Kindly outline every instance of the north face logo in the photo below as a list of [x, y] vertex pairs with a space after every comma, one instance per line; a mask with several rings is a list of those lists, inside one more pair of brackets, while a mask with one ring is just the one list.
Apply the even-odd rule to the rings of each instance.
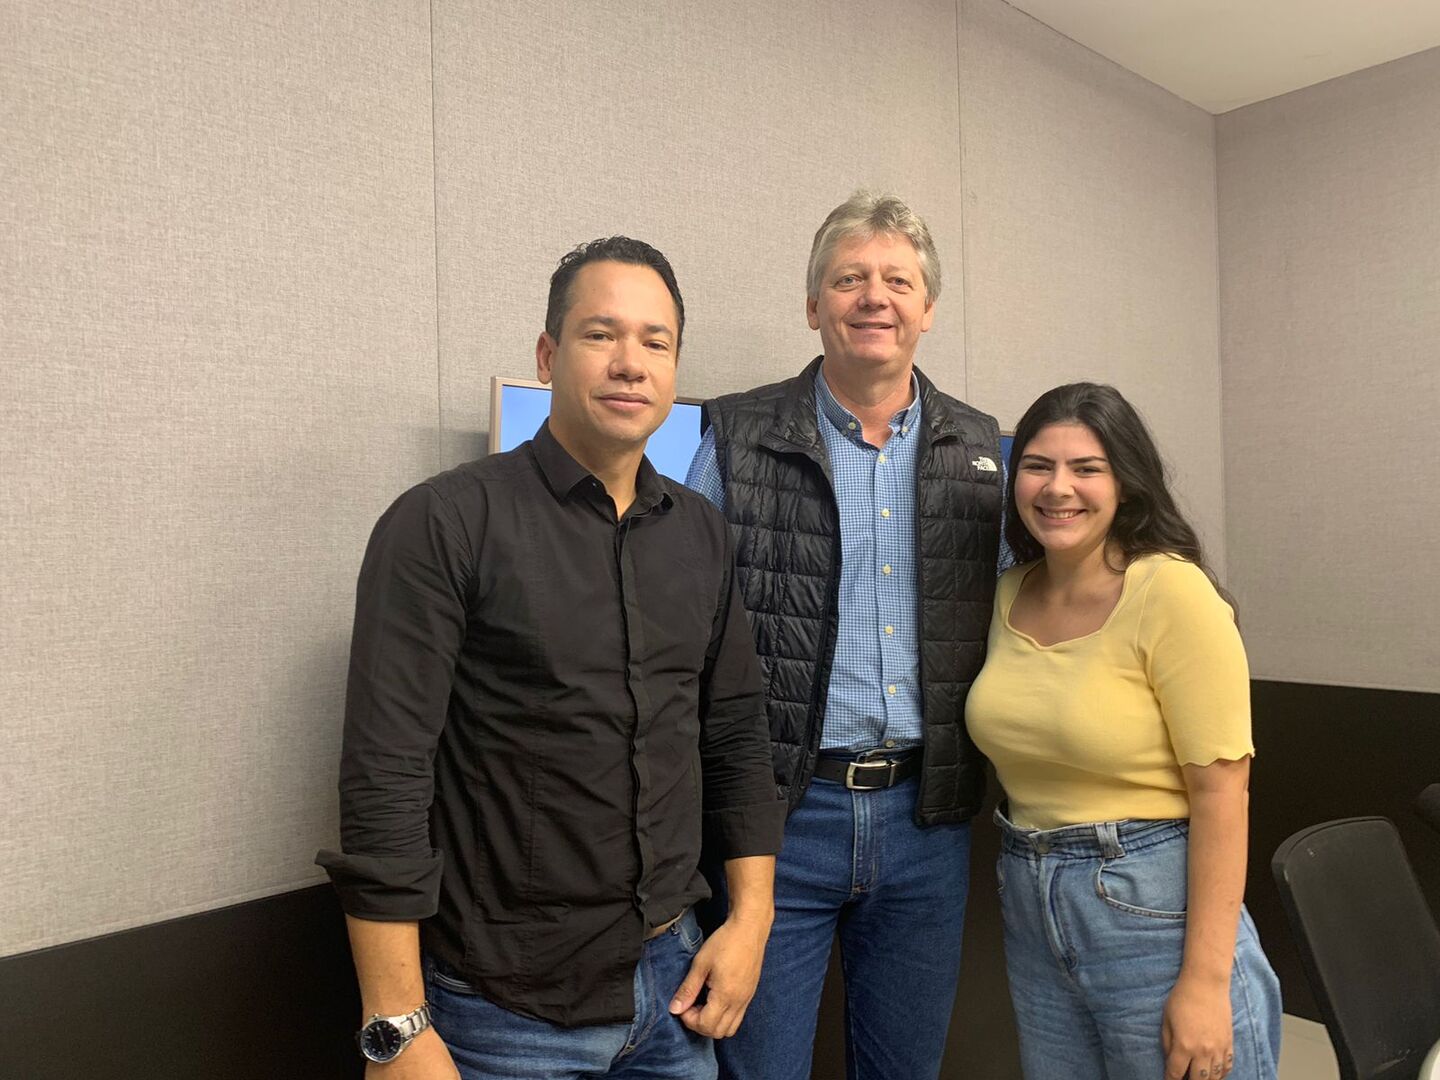
[[988, 457], [982, 457], [972, 460], [971, 464], [975, 468], [981, 471], [990, 472], [994, 472], [998, 471], [995, 462]]

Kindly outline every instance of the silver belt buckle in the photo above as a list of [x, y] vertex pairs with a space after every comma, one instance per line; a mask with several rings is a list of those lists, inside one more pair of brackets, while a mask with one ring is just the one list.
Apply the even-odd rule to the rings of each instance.
[[[871, 761], [856, 760], [851, 762], [847, 766], [844, 785], [851, 790], [877, 790], [881, 787], [889, 787], [893, 782], [893, 777], [899, 763], [893, 760]], [[887, 783], [883, 785], [857, 788], [854, 782], [856, 770], [863, 768], [869, 769], [882, 768], [888, 770]]]

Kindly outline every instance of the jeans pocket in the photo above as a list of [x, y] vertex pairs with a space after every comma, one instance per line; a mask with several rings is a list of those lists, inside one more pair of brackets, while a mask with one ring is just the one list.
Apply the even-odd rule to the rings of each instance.
[[423, 967], [425, 982], [432, 986], [448, 992], [468, 996], [479, 996], [479, 991], [451, 973], [443, 969], [432, 959], [427, 959]]
[[1003, 896], [1006, 888], [1005, 861], [1006, 855], [1002, 852], [997, 858], [995, 866], [995, 873], [997, 885], [997, 895]]
[[686, 952], [692, 955], [697, 952], [703, 941], [704, 934], [692, 910], [687, 910], [675, 925], [675, 932], [682, 946]]
[[1186, 844], [1183, 836], [1114, 858], [1103, 859], [1096, 872], [1095, 885], [1097, 895], [1114, 910], [1151, 919], [1182, 920], [1186, 918], [1188, 884], [1187, 875]]

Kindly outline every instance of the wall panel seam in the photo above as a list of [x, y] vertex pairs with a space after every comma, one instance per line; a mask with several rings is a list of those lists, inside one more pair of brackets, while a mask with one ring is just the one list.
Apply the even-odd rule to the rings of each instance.
[[438, 166], [434, 0], [429, 0], [429, 42], [431, 110], [432, 188], [432, 244], [434, 267], [434, 285], [437, 425], [435, 467], [438, 472], [443, 464], [444, 414], [443, 375], [441, 327], [440, 261], [438, 246]]
[[1220, 421], [1220, 551], [1225, 561], [1225, 577], [1233, 583], [1236, 578], [1236, 568], [1230, 559], [1230, 465], [1224, 451], [1229, 441], [1225, 436], [1225, 327], [1225, 300], [1224, 283], [1221, 279], [1220, 200], [1220, 118], [1210, 115], [1210, 158], [1214, 172], [1215, 200], [1215, 382], [1220, 398], [1215, 403]]
[[968, 291], [969, 273], [967, 240], [969, 234], [967, 218], [966, 165], [964, 128], [965, 124], [964, 111], [962, 39], [962, 12], [963, 0], [955, 0], [957, 143], [959, 163], [960, 283], [962, 328], [961, 340], [962, 354], [961, 370], [963, 381], [960, 399], [969, 402], [969, 387], [971, 344], [970, 300]]
[[1209, 119], [1211, 129], [1214, 194], [1214, 219], [1216, 352], [1220, 457], [1220, 547], [1223, 555], [1226, 579], [1233, 584], [1235, 571], [1230, 542], [1230, 525], [1228, 505], [1229, 471], [1226, 430], [1228, 421], [1227, 417], [1225, 387], [1226, 379], [1226, 362], [1224, 302], [1222, 258], [1222, 218], [1220, 172], [1219, 117], [1212, 114]]

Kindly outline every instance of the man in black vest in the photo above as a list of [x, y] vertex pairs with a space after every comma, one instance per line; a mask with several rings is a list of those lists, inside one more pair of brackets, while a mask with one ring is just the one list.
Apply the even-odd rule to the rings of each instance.
[[839, 932], [845, 972], [849, 1073], [860, 1080], [914, 1080], [938, 1075], [958, 972], [969, 863], [969, 824], [983, 793], [983, 762], [962, 724], [966, 694], [983, 661], [996, 570], [1002, 493], [998, 426], [994, 419], [939, 391], [912, 363], [919, 338], [931, 326], [940, 289], [939, 259], [924, 221], [894, 196], [859, 192], [833, 211], [815, 235], [807, 276], [808, 325], [819, 332], [824, 352], [795, 378], [706, 403], [707, 430], [687, 481], [724, 511], [735, 541], [738, 580], [761, 658], [777, 785], [791, 807], [775, 885], [776, 914], [760, 985], [740, 1034], [720, 1046], [721, 1075], [739, 1080], [808, 1080], [821, 991], [832, 941]]

